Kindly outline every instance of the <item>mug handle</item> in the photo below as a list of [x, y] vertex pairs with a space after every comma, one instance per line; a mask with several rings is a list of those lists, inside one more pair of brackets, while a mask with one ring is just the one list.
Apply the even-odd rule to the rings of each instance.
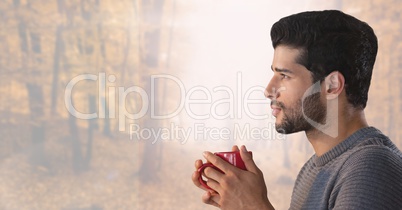
[[206, 188], [212, 190], [207, 184], [205, 180], [202, 177], [203, 172], [207, 167], [211, 167], [221, 172], [222, 172], [222, 171], [211, 163], [205, 163], [199, 168], [198, 169], [199, 174], [200, 172], [199, 180], [200, 184]]

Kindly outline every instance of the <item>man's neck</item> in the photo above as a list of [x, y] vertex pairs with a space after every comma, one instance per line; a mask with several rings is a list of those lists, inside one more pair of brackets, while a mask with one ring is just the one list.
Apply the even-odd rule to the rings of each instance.
[[316, 156], [320, 156], [327, 152], [342, 142], [348, 137], [360, 129], [366, 127], [368, 127], [363, 110], [354, 110], [347, 113], [342, 114], [339, 116], [336, 135], [328, 135], [328, 133], [334, 134], [330, 129], [334, 129], [334, 127], [330, 126], [325, 129], [313, 129], [305, 132], [308, 139], [312, 145], [315, 151]]

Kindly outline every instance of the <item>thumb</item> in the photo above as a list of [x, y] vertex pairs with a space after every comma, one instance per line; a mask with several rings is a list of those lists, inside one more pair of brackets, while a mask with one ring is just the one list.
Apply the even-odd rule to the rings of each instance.
[[240, 151], [241, 157], [243, 161], [245, 164], [247, 170], [254, 173], [258, 173], [259, 171], [259, 170], [254, 161], [252, 158], [252, 155], [250, 151], [249, 153], [244, 145], [242, 145]]

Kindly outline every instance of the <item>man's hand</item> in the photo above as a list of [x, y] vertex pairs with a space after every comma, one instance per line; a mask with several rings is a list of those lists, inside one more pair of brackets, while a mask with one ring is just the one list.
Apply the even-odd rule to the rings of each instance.
[[[214, 205], [212, 206], [220, 207], [219, 203], [218, 205], [220, 198], [220, 196], [216, 191], [205, 188], [204, 186], [199, 183], [199, 178], [201, 175], [198, 171], [198, 170], [203, 164], [202, 160], [196, 160], [195, 163], [195, 167], [196, 169], [192, 176], [192, 180], [195, 185], [206, 192], [205, 193], [202, 197], [202, 201], [207, 204]], [[240, 151], [238, 147], [236, 145], [232, 147], [232, 151]], [[208, 179], [207, 184], [209, 181]]]
[[[208, 177], [207, 185], [215, 190], [209, 190], [203, 187], [198, 181], [198, 177], [202, 175], [195, 171], [192, 177], [193, 183], [198, 187], [206, 191], [202, 199], [204, 203], [216, 206], [224, 210], [263, 210], [274, 209], [267, 198], [267, 191], [262, 172], [255, 164], [250, 154], [249, 154], [244, 146], [241, 147], [241, 156], [246, 165], [247, 171], [241, 170], [209, 152], [204, 152], [204, 157], [210, 162], [224, 172], [224, 174], [210, 167], [206, 168], [204, 171], [205, 176]], [[202, 160], [196, 160], [195, 165], [197, 170], [202, 164]], [[238, 146], [235, 146], [231, 149], [234, 151], [238, 150]]]

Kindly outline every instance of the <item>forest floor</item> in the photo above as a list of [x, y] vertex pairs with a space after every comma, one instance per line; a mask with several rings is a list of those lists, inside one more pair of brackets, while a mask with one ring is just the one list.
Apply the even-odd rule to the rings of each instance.
[[[126, 135], [107, 137], [98, 132], [94, 133], [92, 156], [89, 170], [79, 173], [74, 173], [72, 166], [71, 144], [64, 138], [68, 133], [67, 123], [59, 122], [48, 123], [48, 128], [46, 134], [45, 153], [48, 166], [35, 166], [30, 162], [29, 148], [33, 146], [28, 144], [20, 146], [20, 150], [7, 153], [3, 148], [0, 163], [0, 210], [7, 210], [138, 210], [187, 210], [216, 209], [212, 207], [206, 207], [201, 201], [202, 191], [193, 186], [190, 178], [194, 168], [194, 159], [200, 159], [203, 149], [203, 145], [191, 144], [182, 145], [177, 142], [162, 142], [161, 156], [159, 169], [155, 172], [157, 179], [145, 183], [141, 182], [137, 172], [140, 168], [144, 142], [131, 140]], [[283, 150], [279, 148], [283, 142], [278, 142], [278, 146], [264, 150], [255, 149], [253, 153], [257, 164], [264, 172], [270, 199], [278, 209], [287, 209], [289, 204], [291, 192], [294, 180], [302, 164], [307, 157], [303, 152], [293, 152], [291, 158], [297, 160], [287, 167], [283, 167], [283, 161], [278, 161], [283, 155]], [[26, 139], [30, 134], [23, 135], [19, 132], [30, 130], [27, 124], [24, 128], [20, 123], [8, 124], [1, 125], [3, 147], [10, 144], [3, 143], [15, 138]], [[84, 140], [86, 130], [82, 129], [80, 135]], [[86, 141], [80, 140], [84, 150], [86, 146]]]

